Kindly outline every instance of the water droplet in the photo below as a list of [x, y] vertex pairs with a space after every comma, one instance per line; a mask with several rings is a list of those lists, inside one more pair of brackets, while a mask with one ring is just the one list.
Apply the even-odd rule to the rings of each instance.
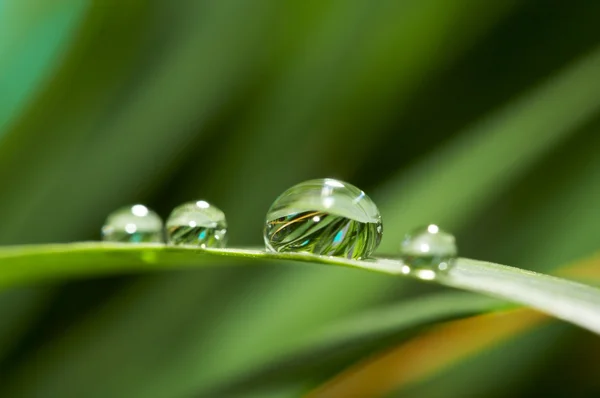
[[167, 220], [166, 227], [168, 244], [177, 245], [184, 245], [205, 248], [220, 248], [225, 247], [226, 241], [227, 225], [224, 213], [219, 209], [205, 201], [201, 200], [199, 201], [186, 203], [179, 206], [174, 209]]
[[457, 254], [457, 249], [454, 236], [442, 230], [437, 225], [431, 224], [427, 226], [419, 228], [406, 235], [405, 239], [401, 242], [401, 254], [405, 263], [406, 271], [403, 267], [402, 273], [407, 273], [412, 272], [418, 277], [425, 279], [434, 279], [437, 272], [442, 272], [448, 270]]
[[110, 214], [106, 220], [102, 230], [102, 237], [103, 241], [112, 242], [144, 243], [160, 243], [164, 242], [163, 227], [162, 219], [154, 212], [145, 206], [140, 204], [121, 208]]
[[267, 213], [264, 237], [267, 250], [275, 252], [301, 252], [358, 259], [369, 257], [379, 244], [382, 236], [382, 228], [381, 217], [375, 204], [364, 192], [351, 184], [332, 179], [316, 179], [297, 184], [286, 191], [277, 198]]

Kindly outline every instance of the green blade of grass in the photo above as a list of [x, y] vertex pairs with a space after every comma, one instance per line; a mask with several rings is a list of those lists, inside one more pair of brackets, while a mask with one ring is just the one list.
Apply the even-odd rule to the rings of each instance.
[[441, 278], [440, 282], [448, 286], [503, 298], [516, 303], [520, 303], [548, 314], [580, 326], [600, 334], [600, 289], [575, 282], [535, 272], [497, 264], [468, 259], [459, 259], [445, 277]]
[[[134, 272], [172, 269], [176, 266], [191, 268], [225, 265], [260, 264], [266, 261], [287, 261], [339, 266], [400, 276], [407, 272], [402, 260], [382, 258], [371, 260], [356, 260], [299, 253], [271, 253], [249, 249], [216, 249], [202, 250], [190, 248], [176, 248], [154, 244], [139, 245], [98, 243], [91, 243], [27, 246], [1, 249], [0, 254], [0, 284], [7, 285], [51, 278], [109, 274], [116, 272]], [[469, 259], [458, 258], [448, 272], [435, 276], [435, 281], [444, 285], [500, 298], [534, 308], [600, 334], [600, 290], [594, 287], [543, 274], [502, 265]], [[433, 278], [434, 274], [416, 272], [417, 278], [428, 280]]]

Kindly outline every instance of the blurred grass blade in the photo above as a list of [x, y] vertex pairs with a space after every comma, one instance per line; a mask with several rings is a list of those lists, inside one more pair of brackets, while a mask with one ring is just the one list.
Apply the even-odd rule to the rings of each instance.
[[26, 287], [6, 290], [0, 292], [0, 328], [0, 364], [7, 352], [14, 348], [15, 343], [35, 321], [39, 315], [46, 307], [49, 299], [53, 293], [53, 289], [49, 288], [38, 288]]
[[519, 309], [506, 312], [481, 315], [461, 320], [446, 322], [393, 349], [361, 362], [345, 371], [307, 396], [313, 398], [320, 398], [354, 396], [385, 396], [403, 385], [414, 383], [434, 373], [450, 367], [456, 362], [477, 353], [493, 344], [499, 344], [503, 341], [532, 328], [549, 319], [545, 316], [528, 309]]
[[506, 302], [486, 297], [469, 294], [452, 292], [433, 294], [382, 306], [371, 309], [345, 320], [340, 321], [324, 329], [317, 330], [314, 336], [308, 338], [298, 349], [299, 353], [316, 356], [321, 355], [323, 350], [328, 350], [338, 345], [349, 345], [356, 341], [368, 339], [372, 340], [386, 334], [394, 334], [401, 330], [416, 324], [432, 322], [441, 318], [448, 317], [463, 316], [470, 313], [483, 312], [508, 306]]
[[380, 248], [384, 251], [392, 251], [407, 230], [432, 221], [454, 228], [461, 222], [468, 220], [467, 214], [474, 214], [499, 193], [506, 189], [510, 182], [523, 173], [546, 153], [600, 112], [600, 48], [596, 50], [543, 85], [497, 112], [487, 117], [471, 129], [426, 160], [409, 175], [402, 174], [373, 196], [379, 201], [382, 215], [386, 221], [386, 233]]
[[[393, 275], [402, 275], [404, 262], [391, 259], [357, 260], [305, 254], [269, 253], [258, 250], [238, 249], [219, 249], [203, 250], [171, 247], [151, 244], [143, 245], [84, 243], [78, 244], [28, 246], [0, 249], [1, 272], [0, 283], [7, 285], [16, 282], [22, 283], [38, 279], [74, 276], [95, 275], [117, 272], [173, 269], [174, 265], [197, 267], [225, 264], [259, 264], [265, 261], [289, 260], [354, 268]], [[600, 290], [594, 287], [542, 274], [511, 267], [468, 259], [458, 258], [448, 272], [438, 275], [434, 281], [448, 286], [497, 297], [537, 309], [600, 334]], [[422, 279], [431, 279], [433, 275], [426, 275]]]
[[[329, 326], [319, 328], [294, 348], [269, 360], [266, 365], [252, 371], [248, 374], [228, 380], [226, 387], [213, 393], [216, 396], [236, 396], [256, 386], [264, 386], [286, 384], [293, 380], [301, 379], [306, 374], [318, 375], [322, 373], [318, 370], [341, 358], [346, 363], [364, 356], [383, 346], [389, 346], [405, 336], [402, 332], [448, 318], [461, 317], [496, 309], [507, 305], [503, 302], [484, 297], [461, 293], [442, 293], [404, 301], [369, 310], [347, 319], [336, 322]], [[335, 368], [335, 364], [329, 366]], [[328, 360], [323, 358], [333, 358]]]
[[24, 2], [6, 1], [0, 4], [0, 93], [0, 139], [6, 130], [6, 126], [10, 124], [11, 120], [26, 103], [36, 94], [36, 89], [45, 84], [45, 80], [56, 67], [62, 51], [70, 36], [81, 21], [90, 2], [85, 0], [74, 3], [68, 0], [55, 0], [47, 2], [41, 2], [34, 7]]
[[[65, 167], [80, 171], [74, 159], [81, 156], [89, 158], [91, 153], [82, 154], [82, 142], [94, 142], [96, 138], [89, 134], [91, 128], [98, 128], [98, 123], [109, 104], [113, 101], [130, 70], [127, 65], [138, 54], [136, 49], [143, 37], [141, 32], [148, 22], [148, 5], [144, 2], [120, 2], [116, 0], [94, 0], [87, 9], [81, 27], [73, 37], [59, 67], [40, 93], [11, 124], [2, 139], [0, 150], [0, 179], [5, 182], [3, 193], [0, 197], [0, 216], [4, 221], [0, 227], [0, 243], [12, 243], [61, 240], [61, 230], [82, 217], [69, 217], [61, 210], [62, 206], [73, 208], [78, 201], [73, 201], [73, 196], [89, 190], [66, 190], [62, 184], [78, 184], [65, 176]], [[60, 195], [55, 196], [50, 193], [54, 190], [60, 191]], [[54, 210], [48, 213], [48, 206]], [[39, 228], [29, 228], [36, 224]]]

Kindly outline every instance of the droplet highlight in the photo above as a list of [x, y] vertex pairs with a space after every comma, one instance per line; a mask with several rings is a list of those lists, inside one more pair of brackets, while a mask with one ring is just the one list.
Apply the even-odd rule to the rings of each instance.
[[300, 252], [357, 259], [369, 257], [379, 245], [383, 231], [381, 217], [375, 204], [362, 190], [348, 183], [333, 179], [315, 179], [298, 184], [288, 189], [276, 199], [267, 213], [264, 234], [266, 249], [273, 252]]
[[110, 242], [139, 243], [164, 243], [163, 221], [155, 212], [140, 204], [121, 208], [110, 214], [107, 218], [102, 228], [101, 232], [103, 241]]
[[457, 248], [454, 236], [444, 231], [434, 224], [431, 224], [427, 226], [419, 228], [406, 235], [401, 244], [400, 251], [405, 265], [401, 271], [406, 274], [411, 273], [422, 279], [430, 280], [435, 278], [437, 273], [446, 271], [451, 267], [453, 262], [457, 255]]
[[175, 208], [171, 213], [166, 224], [167, 240], [169, 244], [191, 246], [203, 248], [222, 248], [226, 246], [227, 232], [227, 225], [225, 215], [220, 209], [203, 200], [193, 202], [185, 203]]

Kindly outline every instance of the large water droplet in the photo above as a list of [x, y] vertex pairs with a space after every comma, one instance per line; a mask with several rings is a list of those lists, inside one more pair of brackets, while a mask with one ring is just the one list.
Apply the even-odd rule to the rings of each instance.
[[149, 210], [145, 205], [137, 204], [132, 206], [120, 208], [108, 216], [102, 229], [102, 240], [110, 242], [147, 243], [151, 242], [160, 243], [164, 242], [163, 225], [162, 219], [154, 212]]
[[381, 216], [374, 202], [362, 191], [353, 185], [333, 179], [317, 179], [304, 182], [292, 187], [279, 196], [272, 205], [267, 214], [264, 238], [267, 250], [275, 252], [301, 252], [358, 259], [368, 257], [379, 245], [382, 234]]
[[403, 260], [406, 264], [407, 273], [413, 272], [418, 276], [424, 279], [434, 279], [437, 272], [445, 271], [451, 266], [454, 259], [457, 255], [457, 249], [454, 236], [440, 229], [437, 225], [432, 224], [427, 226], [419, 228], [406, 235], [401, 244], [401, 253]]
[[200, 201], [185, 203], [175, 208], [170, 215], [166, 223], [167, 239], [169, 244], [176, 245], [181, 245], [194, 246], [204, 248], [221, 248], [225, 246], [227, 235], [227, 225], [224, 213], [219, 209], [205, 201], [201, 200]]

